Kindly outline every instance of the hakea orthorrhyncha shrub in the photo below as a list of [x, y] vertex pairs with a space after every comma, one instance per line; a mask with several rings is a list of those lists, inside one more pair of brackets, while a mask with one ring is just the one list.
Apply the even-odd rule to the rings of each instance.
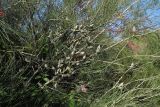
[[127, 44], [127, 45], [133, 52], [133, 53], [137, 54], [140, 50], [140, 46], [134, 43], [133, 41], [129, 40]]
[[[38, 80], [38, 84], [42, 89], [48, 87], [46, 86], [50, 86], [54, 88], [61, 88], [66, 90], [69, 91], [76, 88], [73, 83], [74, 82], [76, 81], [77, 83], [77, 78], [81, 70], [80, 69], [89, 65], [90, 63], [90, 58], [91, 60], [94, 56], [96, 52], [97, 54], [100, 50], [100, 46], [93, 43], [92, 43], [95, 38], [95, 36], [90, 34], [90, 33], [94, 34], [95, 32], [95, 34], [98, 32], [91, 31], [93, 32], [88, 32], [87, 27], [85, 26], [80, 25], [76, 25], [75, 27], [69, 30], [68, 29], [61, 34], [60, 34], [58, 38], [50, 37], [49, 38], [50, 41], [53, 41], [53, 43], [49, 46], [54, 45], [52, 48], [46, 47], [49, 50], [55, 48], [54, 51], [54, 52], [51, 57], [55, 59], [53, 60], [48, 60], [49, 58], [49, 56], [47, 52], [44, 53], [47, 54], [43, 56], [39, 55], [39, 59], [44, 59], [41, 61], [42, 65], [40, 65], [42, 69], [36, 74], [35, 79], [36, 82], [34, 82], [35, 84]], [[80, 89], [80, 92], [84, 92], [84, 93], [88, 91], [87, 85], [81, 85], [79, 89]], [[43, 57], [46, 56], [47, 58]], [[44, 75], [46, 74], [47, 76]]]
[[127, 43], [127, 47], [132, 50], [132, 51], [134, 54], [138, 54], [139, 53], [143, 51], [141, 50], [145, 50], [144, 49], [147, 45], [145, 42], [145, 37], [143, 36], [139, 37], [138, 36], [138, 40], [142, 43], [138, 44], [140, 43], [136, 43], [132, 40], [129, 40]]
[[3, 10], [4, 9], [0, 9], [0, 17], [3, 17], [5, 14]]

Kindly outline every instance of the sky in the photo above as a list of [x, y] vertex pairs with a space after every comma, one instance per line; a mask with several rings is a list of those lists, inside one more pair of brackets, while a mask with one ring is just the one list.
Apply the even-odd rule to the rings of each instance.
[[[146, 20], [146, 25], [148, 25], [148, 26], [153, 24], [154, 26], [155, 24], [155, 28], [156, 28], [160, 27], [160, 0], [138, 0], [140, 1], [136, 3], [132, 6], [134, 9], [134, 5], [136, 9], [137, 4], [140, 3], [139, 6], [140, 9], [144, 9], [143, 11], [145, 12], [145, 16], [147, 16], [150, 21]], [[34, 16], [37, 20], [38, 18], [39, 20], [38, 15], [42, 17], [42, 19], [46, 9], [46, 6], [44, 5], [44, 3], [45, 5], [44, 0], [42, 0], [41, 5], [39, 7], [39, 11], [38, 9], [37, 14], [36, 12]], [[59, 6], [63, 5], [63, 1], [65, 0], [53, 0], [57, 6]], [[132, 17], [129, 12], [126, 12], [125, 14], [127, 18], [128, 16], [130, 20]], [[154, 1], [156, 1], [156, 3], [151, 5], [149, 4], [152, 3]], [[126, 5], [124, 9], [122, 9], [122, 11], [126, 9], [127, 6]], [[150, 8], [146, 8], [146, 7], [150, 5]], [[94, 1], [96, 1], [95, 5], [96, 7], [97, 1], [97, 0]], [[118, 23], [120, 23], [120, 21], [115, 22]], [[133, 0], [131, 1], [135, 1], [137, 0]], [[49, 0], [46, 0], [47, 1]], [[150, 23], [151, 22], [153, 23]]]
[[[148, 17], [149, 20], [145, 20], [144, 25], [147, 26], [152, 26], [153, 29], [157, 29], [160, 28], [160, 0], [138, 0], [140, 1], [136, 3], [132, 6], [133, 9], [136, 8], [137, 4], [139, 3], [139, 5], [138, 5], [141, 10], [143, 10], [144, 13], [145, 11], [145, 16]], [[44, 16], [44, 14], [46, 10], [46, 6], [44, 2], [49, 1], [47, 0], [42, 0], [42, 1], [37, 12], [35, 13], [34, 18], [38, 20], [40, 20], [38, 16], [40, 16], [42, 19]], [[109, 27], [116, 29], [117, 29], [123, 25], [122, 21], [120, 20], [116, 20], [115, 23], [115, 25]], [[128, 17], [129, 20], [135, 20], [137, 19], [132, 19], [133, 17], [130, 13], [129, 11], [125, 11], [127, 12], [124, 14], [127, 18]], [[61, 6], [63, 5], [63, 1], [65, 0], [53, 0], [57, 6]], [[124, 8], [122, 8], [122, 12], [123, 11], [131, 4], [128, 4], [128, 6], [124, 6]], [[154, 4], [150, 4], [154, 1], [156, 1], [156, 3]], [[98, 0], [96, 0], [96, 2], [94, 6], [96, 6]], [[133, 2], [137, 0], [132, 0]], [[145, 8], [147, 7], [149, 6], [149, 8]], [[6, 6], [7, 8], [7, 3]], [[110, 24], [109, 22], [108, 25]], [[81, 19], [80, 17], [79, 19]]]
[[[120, 6], [119, 12], [123, 13], [124, 17], [123, 19], [119, 19], [115, 17], [115, 21], [112, 23], [108, 23], [107, 28], [108, 29], [112, 29], [112, 31], [107, 32], [107, 35], [109, 35], [116, 41], [117, 41], [121, 40], [124, 35], [124, 32], [114, 32], [117, 31], [121, 31], [118, 29], [123, 29], [121, 28], [125, 25], [123, 24], [130, 21], [133, 23], [137, 21], [137, 22], [139, 23], [132, 25], [133, 27], [134, 28], [139, 29], [147, 29], [150, 33], [150, 31], [155, 30], [160, 28], [160, 0], [156, 0], [156, 1], [157, 2], [153, 3], [154, 0], [139, 0], [139, 2], [137, 2], [131, 6], [131, 5], [132, 4], [128, 4], [124, 6]], [[139, 16], [140, 17], [134, 17], [133, 14], [138, 14], [139, 12]], [[143, 34], [143, 31], [141, 30], [141, 34]], [[146, 19], [142, 19], [145, 17], [147, 17]], [[127, 12], [126, 9], [126, 8], [128, 8]], [[124, 20], [124, 19], [126, 19], [125, 23]], [[140, 14], [141, 13], [143, 13], [143, 15]], [[137, 25], [138, 27], [138, 28], [135, 26]], [[132, 1], [134, 2], [137, 0]], [[134, 10], [138, 9], [137, 10], [137, 11]], [[129, 7], [130, 5], [130, 8], [127, 7]], [[139, 24], [141, 23], [142, 25]], [[140, 20], [139, 22], [138, 21], [139, 20]]]
[[[131, 7], [131, 9], [132, 10], [128, 9], [129, 11], [124, 12], [124, 16], [128, 19], [126, 20], [135, 20], [135, 21], [138, 19], [134, 19], [134, 18], [130, 11], [131, 11], [138, 8], [143, 11], [141, 12], [144, 13], [145, 13], [144, 16], [141, 17], [137, 17], [140, 19], [145, 16], [145, 17], [149, 18], [147, 19], [149, 20], [144, 20], [143, 25], [151, 27], [151, 28], [153, 28], [148, 30], [152, 30], [160, 28], [160, 0], [157, 0], [156, 1], [155, 4], [152, 2], [156, 0], [154, 0], [140, 0], [137, 2], [132, 6]], [[42, 0], [41, 4], [39, 8], [39, 9], [35, 15], [34, 15], [36, 19], [40, 19], [38, 17], [38, 14], [43, 18], [46, 8], [43, 2], [45, 1]], [[122, 27], [123, 25], [123, 21], [118, 19], [116, 20], [115, 21], [113, 25], [112, 23], [110, 27], [110, 23], [108, 23], [107, 28], [109, 25], [109, 28], [117, 30], [118, 29]], [[108, 32], [107, 34], [112, 36], [110, 37], [114, 37], [112, 38], [117, 41], [118, 40], [120, 40], [123, 34], [119, 33], [118, 35], [117, 32]], [[56, 5], [58, 6], [62, 6], [63, 4], [63, 0], [54, 0]], [[123, 9], [123, 5], [121, 9], [120, 9], [122, 12], [126, 10], [126, 8], [130, 6], [131, 4], [129, 4], [125, 6], [124, 7]], [[78, 20], [83, 20], [83, 16], [78, 16], [82, 18], [78, 18]], [[95, 5], [94, 3], [94, 8], [98, 2], [98, 0], [96, 0]], [[133, 0], [134, 3], [137, 0]]]

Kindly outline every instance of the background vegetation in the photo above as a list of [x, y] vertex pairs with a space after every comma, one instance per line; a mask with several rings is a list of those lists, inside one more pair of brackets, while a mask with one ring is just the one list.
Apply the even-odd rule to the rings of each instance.
[[160, 2], [159, 0], [86, 0], [5, 0], [1, 0], [0, 21], [0, 106], [13, 107], [29, 106], [42, 107], [152, 107], [156, 107], [160, 106], [160, 89], [159, 85], [160, 77], [159, 70], [160, 72], [160, 44], [159, 27], [158, 22], [155, 22], [158, 15], [149, 14], [151, 10], [158, 9]]

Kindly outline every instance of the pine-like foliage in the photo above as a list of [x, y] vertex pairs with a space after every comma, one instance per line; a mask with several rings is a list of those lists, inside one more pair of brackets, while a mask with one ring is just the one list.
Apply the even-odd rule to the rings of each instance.
[[142, 0], [59, 0], [1, 0], [0, 21], [0, 106], [13, 106], [17, 107], [21, 106], [60, 107], [106, 107], [141, 106], [159, 106], [159, 97], [160, 93], [159, 86], [160, 55], [159, 51], [160, 47], [159, 31], [157, 26], [149, 26], [147, 20], [152, 22], [143, 9], [146, 10], [158, 6], [159, 2], [158, 0], [154, 0], [145, 7]]

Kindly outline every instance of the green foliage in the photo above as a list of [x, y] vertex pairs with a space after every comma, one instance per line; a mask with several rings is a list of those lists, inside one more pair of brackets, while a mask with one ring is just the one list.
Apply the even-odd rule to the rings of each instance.
[[[5, 10], [6, 14], [0, 21], [0, 106], [22, 106], [63, 107], [120, 107], [129, 106], [142, 107], [159, 106], [160, 96], [159, 83], [160, 79], [159, 74], [160, 66], [159, 68], [160, 60], [159, 54], [160, 45], [159, 32], [151, 32], [139, 34], [133, 34], [129, 31], [133, 26], [139, 24], [139, 26], [143, 24], [132, 20], [128, 22], [121, 38], [123, 40], [115, 41], [107, 34], [106, 23], [111, 23], [116, 20], [116, 16], [119, 11], [119, 5], [124, 6], [132, 2], [124, 2], [124, 4], [117, 0], [64, 0], [63, 4], [57, 6], [57, 0], [42, 1], [38, 2], [35, 0], [18, 1], [14, 0], [11, 4], [7, 4], [8, 8]], [[41, 9], [45, 11], [43, 15], [37, 13]], [[128, 45], [128, 44], [131, 40], [134, 44]], [[136, 45], [139, 49], [135, 51]], [[141, 14], [134, 14], [135, 17]]]

